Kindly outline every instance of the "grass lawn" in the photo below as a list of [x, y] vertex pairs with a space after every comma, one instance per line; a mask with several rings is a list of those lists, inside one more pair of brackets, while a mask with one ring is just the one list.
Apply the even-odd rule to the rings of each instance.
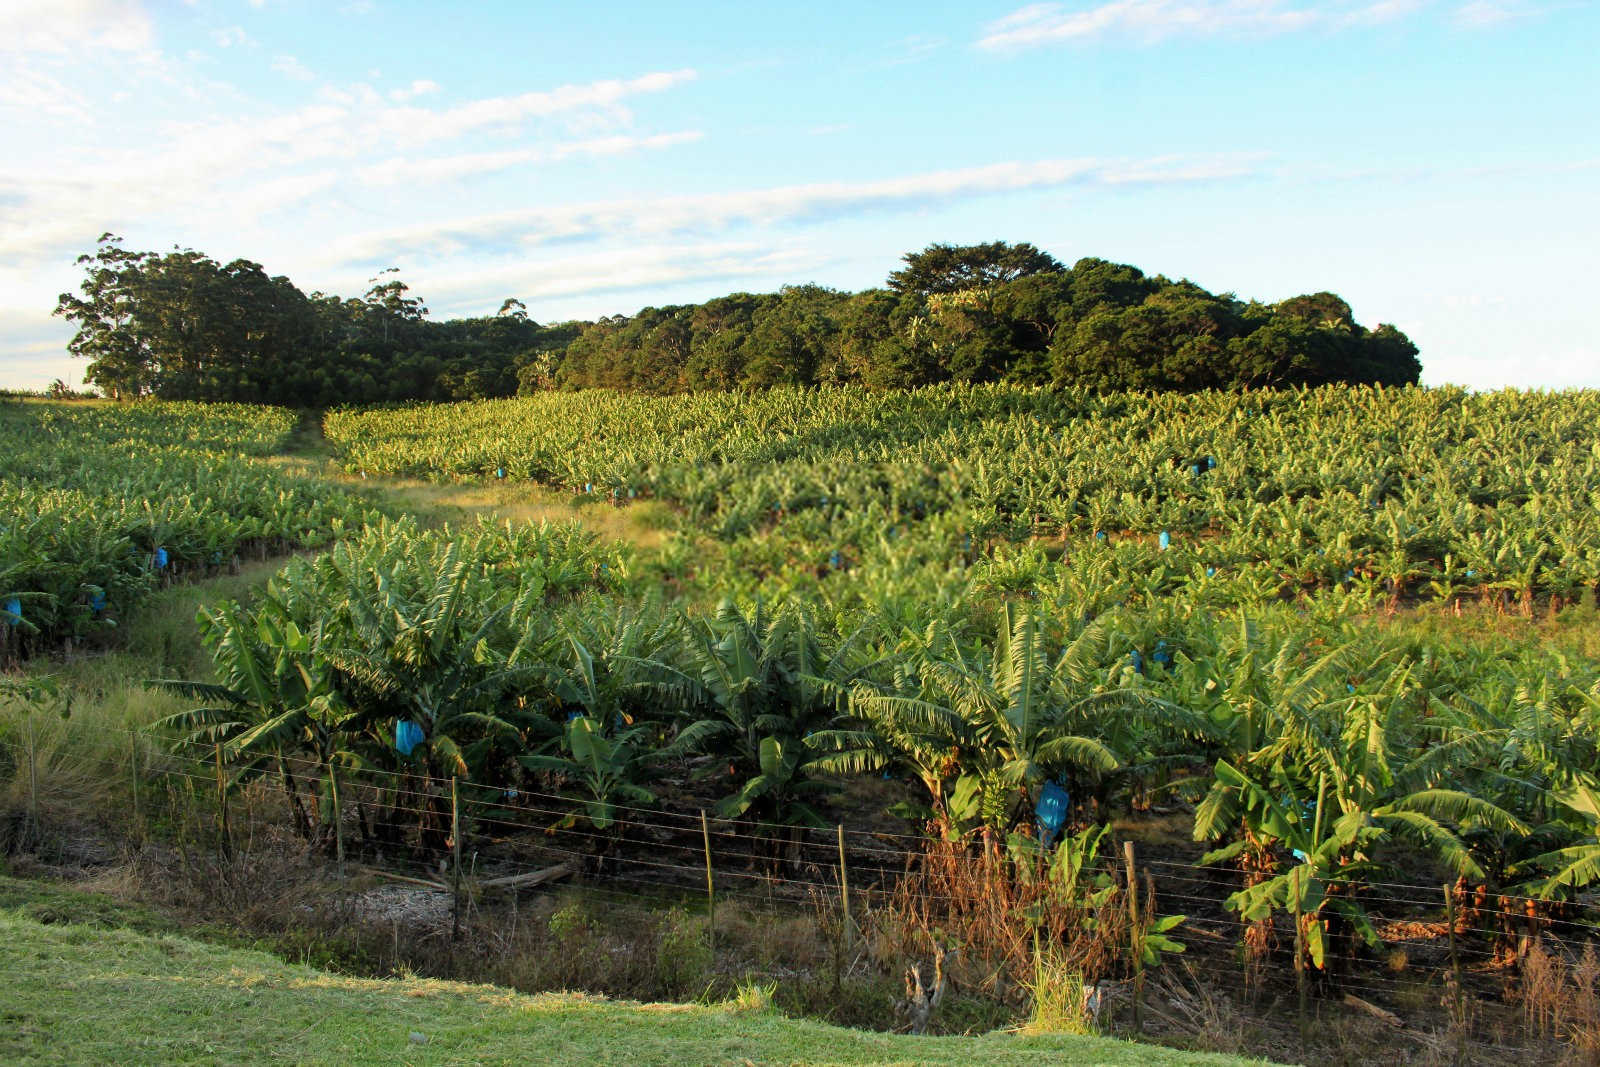
[[1246, 1061], [1091, 1037], [916, 1038], [855, 1031], [787, 1018], [761, 1007], [636, 1004], [574, 994], [522, 995], [502, 988], [433, 981], [356, 979], [289, 964], [264, 953], [221, 947], [159, 930], [159, 922], [134, 920], [135, 929], [115, 924], [118, 913], [90, 900], [25, 905], [8, 893], [0, 924], [0, 1060], [63, 1063], [440, 1063], [596, 1064], [839, 1063], [995, 1064], [1051, 1062], [1140, 1065], [1241, 1063]]

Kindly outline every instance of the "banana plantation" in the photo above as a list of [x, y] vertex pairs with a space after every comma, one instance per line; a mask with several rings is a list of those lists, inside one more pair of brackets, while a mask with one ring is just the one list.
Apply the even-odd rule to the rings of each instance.
[[[1600, 874], [1600, 667], [1582, 633], [1598, 620], [1600, 395], [1381, 389], [1148, 396], [953, 386], [899, 393], [803, 390], [664, 398], [598, 393], [328, 414], [323, 427], [347, 473], [557, 489], [582, 513], [654, 502], [665, 537], [647, 548], [601, 539], [574, 523], [428, 525], [378, 514], [362, 496], [305, 485], [253, 459], [290, 429], [285, 412], [169, 405], [35, 412], [4, 465], [8, 526], [0, 554], [0, 592], [22, 609], [0, 633], [61, 635], [97, 624], [100, 608], [159, 580], [158, 567], [214, 567], [248, 545], [332, 547], [290, 560], [255, 597], [205, 608], [199, 622], [216, 677], [163, 680], [190, 705], [156, 732], [217, 757], [238, 789], [256, 781], [287, 796], [298, 832], [322, 848], [338, 836], [341, 781], [392, 782], [367, 797], [385, 844], [431, 863], [449, 851], [449, 799], [426, 783], [458, 779], [485, 805], [553, 797], [546, 829], [601, 853], [628, 849], [629, 825], [703, 809], [783, 842], [854, 820], [866, 794], [902, 836], [959, 865], [998, 850], [1013, 878], [1077, 879], [1109, 827], [1178, 812], [1190, 866], [1210, 872], [1218, 906], [1236, 921], [1236, 954], [1336, 978], [1386, 966], [1375, 907], [1393, 908], [1395, 886], [1453, 886], [1462, 899], [1522, 899], [1532, 920], [1588, 934]], [[1147, 963], [1183, 949], [1189, 928], [1165, 915], [1146, 932]], [[1078, 933], [1094, 929], [1098, 891], [1073, 898]], [[94, 469], [62, 489], [64, 455]]]
[[363, 523], [371, 505], [319, 482], [286, 476], [266, 462], [297, 423], [290, 411], [239, 404], [50, 405], [14, 401], [0, 404], [0, 632], [0, 665], [72, 640], [102, 635], [153, 589], [171, 581], [237, 566], [240, 557], [276, 555], [288, 550], [327, 544], [349, 523]]

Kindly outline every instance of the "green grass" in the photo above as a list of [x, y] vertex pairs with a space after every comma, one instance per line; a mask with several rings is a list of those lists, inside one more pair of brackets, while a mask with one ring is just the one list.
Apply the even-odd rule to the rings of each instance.
[[118, 906], [98, 899], [74, 903], [61, 891], [25, 889], [0, 881], [0, 1060], [63, 1063], [517, 1063], [572, 1064], [850, 1063], [997, 1064], [1036, 1062], [1042, 1057], [1079, 1064], [1226, 1064], [1246, 1061], [1093, 1037], [916, 1038], [854, 1031], [787, 1018], [760, 1007], [635, 1004], [576, 994], [521, 995], [501, 988], [435, 981], [353, 979], [283, 962], [264, 953], [219, 947], [164, 932], [160, 919], [142, 912], [127, 918], [136, 928], [120, 926]]

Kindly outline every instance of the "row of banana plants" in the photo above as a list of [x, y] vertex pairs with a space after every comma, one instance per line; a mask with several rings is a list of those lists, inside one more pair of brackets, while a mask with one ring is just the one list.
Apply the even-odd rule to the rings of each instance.
[[1089, 552], [1105, 539], [1136, 541], [1154, 553], [1182, 548], [1186, 572], [1205, 578], [1250, 573], [1248, 595], [1269, 579], [1278, 596], [1368, 584], [1390, 599], [1476, 594], [1531, 604], [1537, 596], [1571, 599], [1600, 586], [1600, 520], [1594, 507], [1600, 476], [1600, 392], [1469, 394], [1457, 389], [1325, 389], [1274, 392], [1104, 395], [1014, 386], [947, 386], [901, 392], [831, 389], [660, 397], [595, 392], [328, 415], [324, 425], [349, 470], [449, 479], [530, 480], [620, 504], [654, 496], [678, 508], [686, 528], [710, 532], [731, 545], [778, 536], [815, 565], [859, 558], [939, 517], [949, 520], [926, 548], [951, 561], [999, 543], [1045, 538], [1069, 553]]
[[[900, 784], [897, 811], [914, 826], [960, 841], [988, 832], [1037, 838], [1047, 791], [1078, 825], [1102, 824], [1157, 795], [1189, 799], [1209, 863], [1238, 865], [1241, 882], [1228, 903], [1246, 920], [1337, 913], [1362, 940], [1377, 940], [1363, 904], [1371, 884], [1459, 877], [1494, 888], [1568, 899], [1599, 880], [1600, 675], [1593, 666], [1512, 642], [1488, 656], [1482, 643], [1439, 642], [1278, 607], [1217, 611], [1171, 598], [1141, 606], [1100, 605], [1094, 598], [908, 597], [839, 608], [818, 600], [732, 601], [699, 612], [655, 597], [656, 576], [629, 551], [600, 545], [574, 526], [423, 531], [407, 522], [371, 526], [318, 559], [293, 561], [249, 608], [229, 603], [201, 618], [221, 681], [172, 683], [204, 703], [166, 724], [190, 741], [220, 745], [240, 776], [280, 779], [310, 834], [333, 818], [340, 774], [380, 772], [387, 789], [375, 826], [416, 825], [415, 848], [441, 847], [448, 823], [442, 794], [426, 782], [458, 775], [488, 804], [521, 790], [567, 797], [560, 823], [603, 835], [660, 798], [662, 779], [684, 778], [724, 816], [801, 829], [841, 819], [841, 785], [852, 775], [885, 776]], [[1319, 933], [1307, 952], [1320, 965], [1326, 956]]]
[[290, 412], [239, 405], [145, 404], [127, 406], [29, 402], [0, 405], [0, 663], [114, 627], [149, 592], [172, 580], [234, 565], [242, 554], [265, 554], [329, 543], [349, 525], [365, 521], [373, 506], [362, 497], [282, 472], [262, 458], [279, 449], [296, 422]]

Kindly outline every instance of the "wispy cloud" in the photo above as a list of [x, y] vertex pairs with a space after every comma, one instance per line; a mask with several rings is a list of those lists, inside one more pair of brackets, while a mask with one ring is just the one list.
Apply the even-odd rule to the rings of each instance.
[[700, 131], [679, 131], [645, 136], [621, 135], [505, 151], [468, 153], [450, 156], [417, 158], [393, 157], [360, 169], [357, 173], [358, 180], [369, 185], [435, 183], [492, 173], [526, 165], [583, 157], [615, 156], [640, 151], [662, 149], [698, 141], [705, 135]]
[[1459, 25], [1470, 28], [1483, 28], [1497, 26], [1504, 23], [1538, 14], [1540, 10], [1535, 5], [1517, 0], [1472, 0], [1457, 7], [1453, 13], [1454, 21]]
[[[124, 229], [131, 221], [181, 217], [187, 231], [215, 205], [228, 216], [230, 229], [258, 224], [264, 215], [291, 207], [339, 185], [443, 181], [516, 165], [662, 149], [701, 138], [699, 130], [644, 134], [614, 128], [626, 120], [578, 121], [614, 109], [636, 94], [661, 92], [694, 79], [694, 70], [680, 70], [424, 106], [417, 100], [439, 93], [435, 83], [419, 78], [399, 91], [399, 102], [369, 86], [323, 87], [310, 102], [257, 114], [221, 114], [158, 124], [136, 140], [84, 144], [0, 166], [0, 253], [28, 263], [51, 262], [109, 228]], [[475, 133], [504, 135], [508, 146], [450, 155], [410, 155], [422, 149], [445, 145]], [[0, 89], [0, 110], [48, 104], [46, 89], [25, 93], [11, 84]], [[548, 128], [551, 120], [571, 126], [613, 127], [602, 134], [576, 137]], [[83, 112], [83, 102], [63, 88], [54, 106]]]
[[1121, 35], [1151, 40], [1177, 36], [1213, 36], [1233, 34], [1276, 34], [1317, 28], [1334, 29], [1388, 22], [1406, 17], [1427, 6], [1430, 0], [1324, 0], [1318, 3], [1301, 0], [1104, 0], [1093, 4], [1032, 3], [986, 25], [976, 44], [979, 49], [1002, 52], [1110, 35]]
[[[673, 286], [704, 285], [736, 279], [769, 278], [777, 285], [816, 270], [827, 258], [807, 247], [791, 243], [776, 247], [767, 242], [711, 242], [636, 245], [623, 258], [609, 251], [534, 260], [519, 257], [488, 266], [440, 267], [414, 274], [415, 286], [440, 314], [482, 314], [509, 294], [531, 302], [561, 300], [570, 306], [572, 298], [611, 297], [618, 293], [645, 291], [656, 293]], [[596, 300], [591, 315], [616, 310], [608, 301]]]
[[371, 233], [336, 244], [330, 253], [342, 264], [360, 264], [391, 259], [401, 251], [414, 255], [441, 256], [583, 242], [656, 239], [672, 236], [704, 236], [748, 226], [815, 224], [864, 213], [912, 210], [987, 195], [1074, 186], [1103, 188], [1207, 182], [1250, 177], [1259, 171], [1258, 155], [1193, 158], [1168, 157], [1140, 160], [1054, 160], [1002, 163], [873, 181], [816, 183], [715, 194], [608, 201], [487, 214]]
[[219, 47], [227, 48], [246, 45], [254, 42], [242, 27], [234, 25], [212, 31], [212, 39]]
[[0, 9], [0, 53], [24, 54], [31, 53], [65, 54], [90, 49], [105, 49], [126, 52], [150, 48], [155, 37], [153, 27], [143, 5], [135, 0], [8, 0]]
[[307, 82], [313, 82], [317, 80], [315, 73], [308, 68], [295, 56], [286, 54], [280, 54], [274, 58], [271, 64], [271, 69], [276, 72], [296, 81]]
[[429, 79], [416, 79], [407, 87], [391, 90], [388, 94], [389, 99], [398, 103], [403, 103], [422, 96], [438, 92], [441, 86]]

